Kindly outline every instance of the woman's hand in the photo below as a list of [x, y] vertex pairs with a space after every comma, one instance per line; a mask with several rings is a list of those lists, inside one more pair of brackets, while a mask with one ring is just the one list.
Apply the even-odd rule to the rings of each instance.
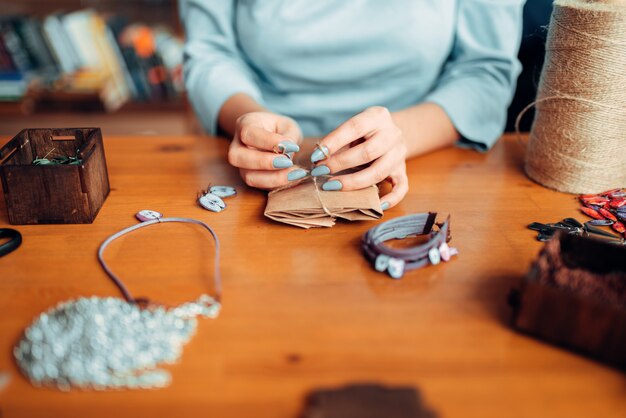
[[408, 181], [405, 162], [407, 151], [402, 132], [395, 124], [389, 111], [383, 107], [371, 107], [345, 122], [321, 141], [319, 146], [311, 157], [311, 161], [318, 164], [311, 172], [312, 176], [337, 173], [347, 169], [366, 166], [361, 170], [348, 174], [331, 177], [322, 187], [325, 190], [358, 190], [376, 184], [384, 180], [390, 181], [392, 185], [392, 191], [381, 198], [381, 205], [384, 210], [399, 203], [408, 191]]
[[302, 133], [296, 122], [291, 118], [267, 112], [251, 112], [243, 115], [237, 119], [234, 137], [231, 143], [228, 154], [228, 162], [239, 169], [241, 176], [247, 185], [257, 188], [270, 189], [282, 186], [293, 180], [299, 179], [307, 175], [306, 171], [298, 167], [293, 166], [292, 158], [293, 153], [299, 151], [299, 144], [302, 140]]

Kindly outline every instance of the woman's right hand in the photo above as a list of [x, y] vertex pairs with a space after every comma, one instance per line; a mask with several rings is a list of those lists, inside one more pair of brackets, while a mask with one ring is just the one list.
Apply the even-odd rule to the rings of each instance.
[[296, 122], [288, 117], [267, 112], [253, 112], [242, 115], [237, 119], [234, 137], [231, 143], [228, 154], [228, 160], [230, 164], [238, 168], [244, 181], [248, 186], [267, 190], [286, 185], [290, 181], [302, 178], [308, 174], [306, 170], [293, 165], [292, 159], [287, 154], [299, 151], [299, 145], [302, 141], [302, 133]]

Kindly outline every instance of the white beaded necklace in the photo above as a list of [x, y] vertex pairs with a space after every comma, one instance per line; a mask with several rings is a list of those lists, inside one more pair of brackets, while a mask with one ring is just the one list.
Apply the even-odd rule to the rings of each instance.
[[[197, 317], [216, 318], [221, 310], [221, 284], [219, 266], [219, 238], [209, 226], [197, 220], [185, 218], [163, 218], [160, 213], [153, 211], [140, 211], [137, 216], [141, 223], [125, 229], [113, 235], [103, 242], [98, 252], [100, 263], [122, 293], [126, 300], [110, 297], [98, 297], [82, 298], [61, 303], [39, 316], [26, 330], [14, 349], [14, 355], [21, 370], [34, 385], [53, 387], [63, 390], [74, 388], [98, 390], [132, 388], [156, 388], [168, 386], [172, 378], [167, 371], [157, 368], [160, 363], [171, 364], [179, 360], [183, 347], [194, 334], [197, 326]], [[152, 225], [167, 222], [181, 222], [199, 225], [208, 230], [215, 242], [215, 270], [214, 279], [216, 296], [201, 295], [197, 300], [169, 309], [151, 303], [145, 299], [135, 299], [103, 260], [103, 251], [112, 241], [135, 230]]]

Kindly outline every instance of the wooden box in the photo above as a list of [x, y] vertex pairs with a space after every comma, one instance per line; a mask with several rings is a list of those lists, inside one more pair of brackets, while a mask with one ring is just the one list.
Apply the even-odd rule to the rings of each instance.
[[626, 369], [626, 248], [594, 239], [564, 234], [560, 234], [546, 244], [518, 289], [511, 293], [510, 303], [513, 308], [513, 326], [522, 331], [547, 341], [579, 352], [622, 369]]
[[[64, 129], [24, 129], [0, 150], [0, 175], [10, 224], [92, 223], [110, 190], [101, 130], [97, 128], [68, 128]], [[45, 157], [51, 159], [58, 157], [77, 157], [80, 161], [79, 165], [33, 165], [33, 159]]]

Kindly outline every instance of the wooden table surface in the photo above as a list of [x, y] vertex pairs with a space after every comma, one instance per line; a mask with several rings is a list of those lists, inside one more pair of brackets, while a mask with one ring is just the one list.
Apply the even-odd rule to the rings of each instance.
[[[521, 278], [541, 246], [524, 226], [533, 221], [555, 221], [571, 215], [582, 220], [575, 197], [541, 188], [522, 175], [523, 149], [514, 138], [505, 138], [488, 154], [452, 148], [408, 162], [411, 191], [401, 204], [385, 213], [385, 220], [414, 212], [435, 211], [452, 213], [452, 244], [460, 249], [460, 256], [451, 262], [411, 272], [398, 282], [372, 270], [359, 251], [359, 236], [377, 222], [339, 223], [331, 229], [301, 230], [263, 218], [266, 194], [243, 186], [235, 170], [225, 164], [226, 140], [201, 137], [106, 137], [105, 144], [112, 192], [92, 225], [17, 226], [25, 238], [21, 249], [0, 259], [0, 370], [10, 373], [10, 384], [0, 392], [0, 417], [72, 416], [83, 417], [138, 416], [297, 417], [306, 393], [315, 388], [340, 386], [354, 381], [418, 386], [426, 403], [444, 417], [624, 417], [626, 409], [626, 375], [603, 365], [512, 331], [508, 325], [507, 293]], [[34, 388], [17, 370], [11, 351], [24, 328], [41, 312], [66, 299], [91, 295], [119, 295], [97, 262], [96, 249], [111, 234], [134, 223], [134, 213], [147, 207], [171, 216], [187, 216], [205, 221], [217, 231], [223, 246], [224, 307], [218, 319], [201, 321], [196, 335], [186, 347], [181, 361], [170, 368], [174, 382], [163, 390], [61, 393], [55, 390]], [[161, 225], [138, 232], [115, 242], [105, 255], [111, 267], [123, 277], [134, 293], [172, 304], [189, 300], [206, 291], [212, 277], [212, 243], [192, 225]], [[239, 193], [220, 214], [205, 211], [196, 204], [196, 194], [210, 183], [235, 185]], [[4, 200], [0, 204], [0, 227], [9, 225]]]

